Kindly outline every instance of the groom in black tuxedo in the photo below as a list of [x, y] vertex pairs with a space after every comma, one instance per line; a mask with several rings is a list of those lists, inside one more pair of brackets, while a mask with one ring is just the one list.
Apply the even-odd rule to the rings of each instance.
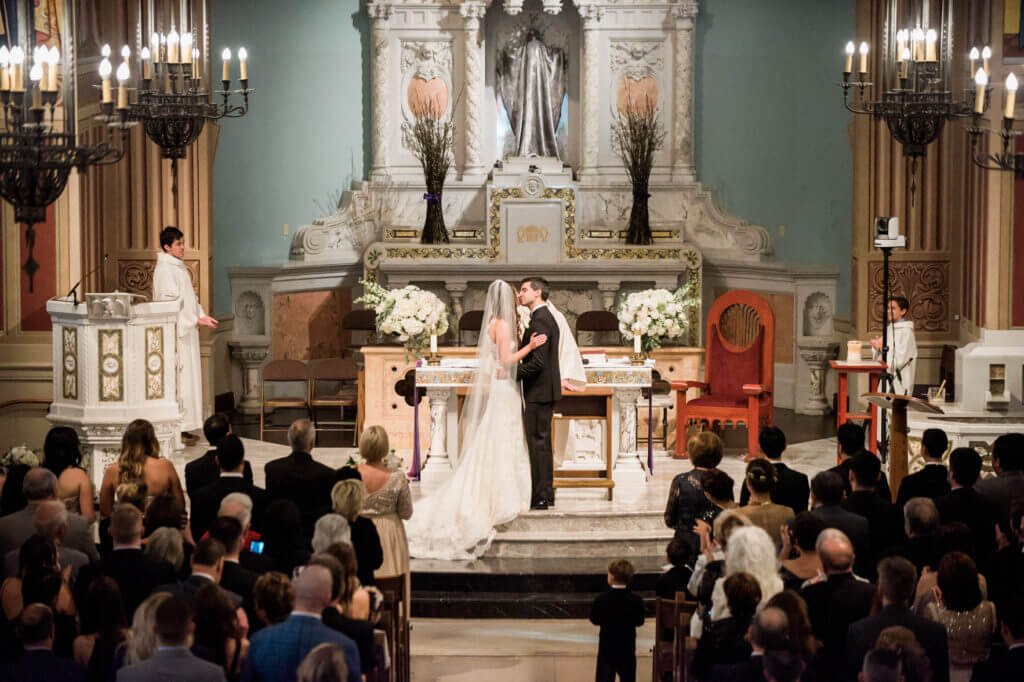
[[548, 336], [545, 344], [532, 350], [518, 365], [517, 380], [522, 382], [525, 406], [524, 423], [531, 465], [531, 509], [546, 509], [554, 504], [553, 473], [553, 455], [551, 441], [551, 423], [555, 403], [561, 398], [561, 381], [559, 367], [559, 326], [545, 303], [549, 293], [549, 283], [541, 277], [532, 277], [522, 280], [519, 295], [520, 303], [531, 309], [530, 323], [524, 334], [520, 348], [524, 347], [535, 333]]

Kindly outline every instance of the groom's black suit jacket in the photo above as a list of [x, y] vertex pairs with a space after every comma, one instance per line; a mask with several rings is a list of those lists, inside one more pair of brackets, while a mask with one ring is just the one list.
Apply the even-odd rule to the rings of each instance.
[[518, 365], [517, 380], [523, 382], [523, 392], [525, 401], [535, 403], [553, 403], [561, 398], [561, 380], [559, 366], [559, 327], [547, 306], [541, 306], [532, 312], [529, 325], [524, 334], [520, 348], [528, 344], [533, 334], [544, 334], [548, 337], [545, 344], [532, 350]]

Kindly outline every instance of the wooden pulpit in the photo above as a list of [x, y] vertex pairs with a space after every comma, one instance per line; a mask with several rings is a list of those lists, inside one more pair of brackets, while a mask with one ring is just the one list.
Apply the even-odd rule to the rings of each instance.
[[869, 404], [875, 407], [892, 411], [890, 426], [890, 442], [891, 446], [889, 450], [890, 462], [889, 470], [890, 486], [894, 503], [902, 479], [907, 476], [909, 467], [907, 435], [907, 414], [908, 410], [934, 414], [943, 414], [942, 409], [922, 399], [894, 393], [870, 392], [861, 395]]

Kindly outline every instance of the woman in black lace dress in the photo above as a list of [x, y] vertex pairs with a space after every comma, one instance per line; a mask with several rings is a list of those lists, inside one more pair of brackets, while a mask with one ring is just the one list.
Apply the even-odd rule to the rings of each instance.
[[722, 443], [718, 436], [711, 432], [700, 432], [687, 441], [687, 447], [694, 469], [677, 475], [672, 482], [665, 512], [665, 524], [675, 530], [675, 537], [683, 539], [693, 547], [696, 553], [700, 546], [699, 539], [694, 531], [695, 521], [713, 516], [714, 508], [704, 493], [703, 484], [704, 473], [715, 469], [722, 460]]

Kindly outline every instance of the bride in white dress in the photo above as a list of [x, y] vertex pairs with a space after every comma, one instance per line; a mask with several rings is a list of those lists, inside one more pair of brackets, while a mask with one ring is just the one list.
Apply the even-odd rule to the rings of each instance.
[[405, 522], [411, 557], [469, 561], [485, 553], [496, 534], [495, 526], [510, 521], [529, 508], [531, 489], [530, 465], [522, 418], [521, 393], [515, 379], [518, 362], [532, 349], [546, 342], [546, 336], [536, 334], [523, 349], [518, 350], [515, 292], [508, 283], [497, 279], [489, 286], [478, 346], [476, 379], [462, 411], [462, 445], [451, 476], [428, 496], [416, 503], [414, 516]]

